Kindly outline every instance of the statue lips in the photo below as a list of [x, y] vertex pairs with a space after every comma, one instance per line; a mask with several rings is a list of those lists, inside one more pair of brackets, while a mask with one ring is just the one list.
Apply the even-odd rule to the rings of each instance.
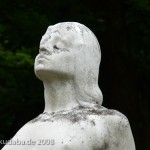
[[43, 62], [43, 60], [50, 60], [43, 54], [39, 54], [37, 58], [38, 63], [39, 62]]
[[38, 57], [38, 59], [42, 59], [40, 58], [47, 59], [47, 60], [49, 59], [45, 56], [49, 55], [46, 53], [40, 53]]

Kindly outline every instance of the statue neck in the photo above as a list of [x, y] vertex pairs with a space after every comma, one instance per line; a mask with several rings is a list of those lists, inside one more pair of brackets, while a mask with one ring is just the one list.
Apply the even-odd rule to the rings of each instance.
[[79, 106], [79, 105], [76, 100], [75, 94], [75, 90], [73, 82], [73, 80], [64, 80], [59, 79], [61, 80], [54, 80], [43, 82], [44, 84], [44, 90], [45, 104], [45, 108], [44, 112], [49, 112], [47, 113], [55, 112], [59, 111], [72, 109], [74, 107]]

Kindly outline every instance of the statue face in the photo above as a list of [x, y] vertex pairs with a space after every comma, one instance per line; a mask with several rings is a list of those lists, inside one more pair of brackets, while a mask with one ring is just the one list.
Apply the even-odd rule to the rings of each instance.
[[74, 74], [74, 70], [76, 58], [75, 56], [78, 48], [79, 49], [81, 47], [82, 43], [81, 36], [78, 34], [70, 30], [68, 32], [67, 28], [60, 28], [56, 26], [50, 26], [46, 32], [43, 36], [40, 43], [39, 53], [36, 58], [35, 61], [35, 72], [37, 76], [40, 75], [41, 77], [43, 71], [44, 75], [46, 75], [47, 74], [49, 76], [53, 74], [62, 74], [70, 76], [73, 76]]
[[101, 57], [100, 48], [98, 41], [92, 31], [85, 26], [79, 23], [75, 22], [65, 22], [63, 23], [59, 23], [53, 26], [49, 26], [46, 32], [43, 36], [40, 43], [39, 53], [36, 58], [34, 67], [36, 76], [44, 82], [61, 79], [61, 80], [65, 79], [72, 79], [75, 86], [75, 91], [78, 101], [82, 106], [86, 106], [91, 107], [98, 103], [101, 104], [102, 102], [102, 94], [98, 86], [98, 80], [99, 66]]

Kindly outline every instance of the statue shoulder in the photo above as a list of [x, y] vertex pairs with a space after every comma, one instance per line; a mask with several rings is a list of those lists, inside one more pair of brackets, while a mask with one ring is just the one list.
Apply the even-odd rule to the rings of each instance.
[[115, 126], [121, 129], [122, 127], [122, 129], [127, 127], [129, 126], [129, 122], [126, 116], [118, 111], [117, 110], [109, 109], [106, 108], [101, 106], [102, 107], [100, 107], [96, 109], [92, 109], [90, 110], [89, 108], [90, 115], [96, 115], [98, 120], [99, 120], [99, 117], [101, 121], [101, 119], [105, 120], [105, 122], [109, 127], [109, 125], [112, 126], [112, 124], [115, 128]]
[[[105, 122], [108, 129], [109, 136], [107, 137], [114, 137], [112, 138], [108, 138], [109, 144], [113, 147], [111, 148], [116, 147], [116, 150], [122, 150], [126, 149], [131, 150], [135, 150], [135, 146], [133, 137], [129, 122], [126, 116], [118, 111], [109, 109], [106, 109], [105, 112], [106, 117], [105, 118]], [[115, 146], [114, 144], [115, 142]]]
[[112, 126], [114, 128], [121, 130], [123, 130], [129, 127], [130, 127], [130, 125], [128, 119], [125, 115], [120, 112], [116, 110], [110, 109], [105, 109], [105, 112], [107, 124], [108, 126]]

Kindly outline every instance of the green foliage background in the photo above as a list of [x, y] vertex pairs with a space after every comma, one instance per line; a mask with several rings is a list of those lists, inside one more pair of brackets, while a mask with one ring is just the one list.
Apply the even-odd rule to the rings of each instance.
[[44, 105], [42, 83], [35, 78], [33, 69], [34, 59], [38, 51], [39, 41], [49, 25], [65, 21], [74, 21], [82, 23], [89, 27], [96, 35], [101, 45], [102, 53], [102, 60], [100, 74], [99, 84], [102, 90], [104, 97], [104, 107], [113, 108], [118, 110], [125, 114], [129, 119], [131, 125], [137, 148], [137, 149], [149, 150], [150, 146], [149, 142], [150, 136], [150, 94], [149, 90], [150, 78], [150, 0], [128, 0], [124, 1], [116, 0], [65, 0], [6, 0], [0, 0], [0, 123], [0, 139], [10, 139], [22, 125], [43, 111]]

